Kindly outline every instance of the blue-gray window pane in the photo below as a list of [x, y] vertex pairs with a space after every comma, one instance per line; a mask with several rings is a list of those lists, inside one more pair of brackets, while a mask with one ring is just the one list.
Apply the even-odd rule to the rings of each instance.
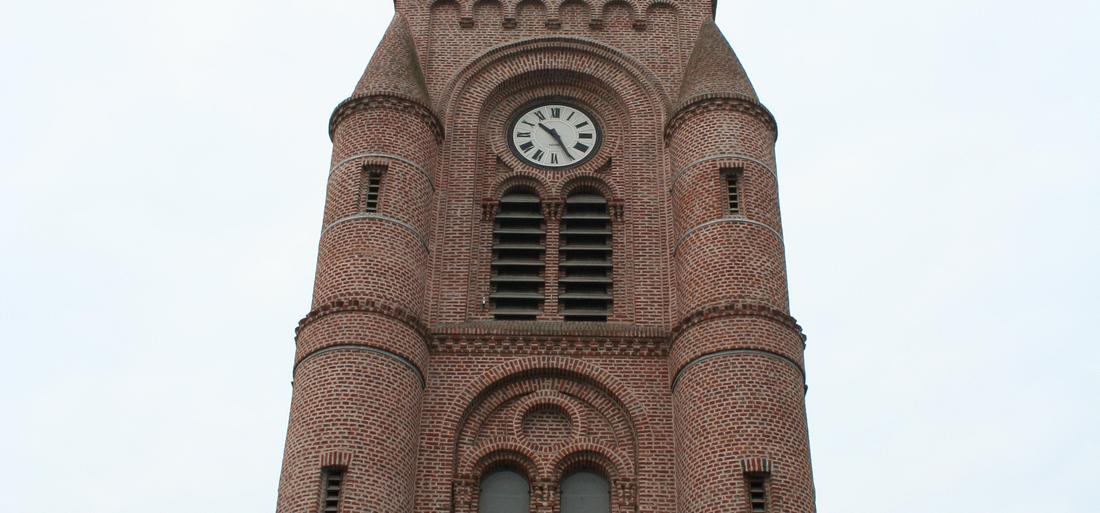
[[479, 502], [479, 513], [529, 513], [529, 487], [527, 479], [522, 475], [514, 471], [508, 470], [500, 470], [492, 473], [484, 477], [481, 482]]
[[562, 481], [561, 488], [561, 513], [610, 513], [611, 509], [610, 494], [610, 485], [606, 478], [596, 472], [582, 471], [571, 474]]

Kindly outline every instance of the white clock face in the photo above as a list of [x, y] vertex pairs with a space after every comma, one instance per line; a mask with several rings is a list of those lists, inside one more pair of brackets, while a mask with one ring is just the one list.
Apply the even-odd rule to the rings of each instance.
[[509, 144], [514, 154], [526, 163], [537, 167], [548, 168], [565, 168], [581, 164], [595, 155], [601, 144], [601, 133], [599, 127], [593, 118], [580, 109], [567, 105], [555, 103], [549, 103], [536, 106], [528, 109], [515, 118], [509, 133]]

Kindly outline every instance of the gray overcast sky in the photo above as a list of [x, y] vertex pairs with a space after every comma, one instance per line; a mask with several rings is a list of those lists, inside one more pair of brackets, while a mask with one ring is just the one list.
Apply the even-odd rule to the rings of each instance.
[[[389, 0], [267, 1], [252, 0], [126, 1], [4, 0], [0, 25], [0, 335], [6, 365], [0, 379], [0, 511], [114, 512], [273, 511], [289, 403], [294, 324], [309, 308], [330, 146], [325, 127], [332, 108], [349, 94], [393, 12]], [[809, 411], [819, 511], [857, 513], [1095, 511], [1100, 500], [1100, 362], [1096, 323], [1100, 309], [1100, 156], [1100, 1], [930, 0], [903, 3], [866, 0], [759, 2], [720, 0], [719, 21], [780, 124], [779, 156], [792, 308], [808, 333]]]

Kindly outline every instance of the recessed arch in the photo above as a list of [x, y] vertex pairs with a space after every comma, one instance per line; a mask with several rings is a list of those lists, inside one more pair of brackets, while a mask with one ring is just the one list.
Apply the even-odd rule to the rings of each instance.
[[582, 360], [557, 355], [519, 358], [500, 365], [484, 373], [468, 385], [463, 392], [453, 400], [448, 410], [450, 417], [447, 422], [453, 428], [451, 432], [459, 433], [459, 424], [469, 413], [470, 406], [474, 404], [478, 396], [483, 394], [495, 385], [511, 377], [540, 371], [555, 374], [564, 372], [577, 375], [600, 387], [620, 402], [628, 413], [632, 428], [640, 435], [648, 435], [651, 428], [649, 417], [644, 406], [631, 389], [605, 370]]
[[480, 447], [468, 456], [461, 466], [458, 475], [471, 477], [478, 479], [488, 472], [501, 468], [511, 468], [521, 471], [530, 481], [535, 481], [545, 478], [536, 461], [537, 457], [532, 451], [520, 444], [507, 441], [495, 441]]
[[561, 185], [558, 195], [565, 198], [573, 194], [582, 193], [600, 194], [608, 203], [622, 196], [616, 191], [615, 187], [600, 177], [589, 175], [583, 175], [571, 179]]
[[[459, 70], [445, 87], [436, 104], [436, 110], [449, 119], [454, 118], [454, 105], [459, 100], [472, 105], [481, 105], [486, 88], [480, 87], [478, 93], [473, 95], [464, 94], [469, 83], [476, 79], [491, 79], [487, 73], [497, 64], [507, 61], [509, 65], [503, 75], [498, 72], [495, 82], [499, 83], [512, 76], [535, 70], [573, 70], [583, 72], [592, 70], [580, 60], [587, 59], [594, 60], [626, 72], [626, 76], [638, 86], [644, 89], [661, 106], [662, 126], [670, 112], [672, 103], [657, 77], [636, 59], [612, 47], [591, 39], [568, 36], [550, 36], [552, 37], [533, 38], [499, 45], [485, 51]], [[536, 53], [552, 58], [550, 63], [543, 60], [524, 66], [520, 57]]]
[[545, 202], [551, 195], [543, 178], [543, 177], [536, 173], [529, 172], [525, 173], [512, 173], [506, 176], [498, 177], [495, 184], [492, 187], [492, 199], [497, 200], [505, 194], [515, 191], [525, 190], [538, 196]]
[[557, 451], [551, 459], [551, 469], [548, 477], [553, 481], [558, 482], [569, 473], [581, 469], [596, 469], [613, 482], [634, 475], [633, 463], [625, 459], [615, 451], [598, 443], [591, 441], [580, 441]]

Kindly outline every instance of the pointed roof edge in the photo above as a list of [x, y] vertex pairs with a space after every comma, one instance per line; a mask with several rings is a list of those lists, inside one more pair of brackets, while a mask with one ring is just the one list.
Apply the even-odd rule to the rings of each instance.
[[415, 102], [430, 110], [432, 105], [426, 82], [409, 25], [401, 14], [396, 13], [357, 85], [352, 96], [359, 97], [375, 95], [392, 96]]
[[760, 104], [759, 99], [739, 59], [715, 22], [711, 20], [704, 23], [701, 27], [683, 76], [677, 110], [681, 109], [704, 98], [719, 97], [729, 97], [741, 99]]

